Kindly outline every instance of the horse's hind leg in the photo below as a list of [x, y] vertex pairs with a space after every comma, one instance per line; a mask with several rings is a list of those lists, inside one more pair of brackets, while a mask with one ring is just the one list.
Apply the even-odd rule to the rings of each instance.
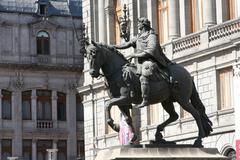
[[127, 123], [131, 128], [132, 133], [133, 133], [131, 138], [129, 142], [129, 144], [133, 144], [137, 139], [137, 135], [135, 131], [135, 128], [134, 128], [132, 120], [129, 109], [133, 107], [132, 106], [131, 104], [129, 105], [123, 106], [119, 106], [119, 108], [123, 114]]
[[157, 129], [155, 134], [155, 138], [156, 142], [161, 141], [162, 139], [162, 134], [159, 132], [163, 131], [166, 126], [172, 122], [176, 121], [178, 118], [179, 117], [175, 110], [173, 103], [173, 102], [168, 99], [169, 100], [164, 100], [166, 101], [162, 102], [162, 105], [165, 111], [169, 114], [169, 118], [161, 124], [157, 126]]
[[196, 141], [194, 142], [194, 146], [201, 147], [202, 147], [202, 141], [201, 139], [205, 137], [205, 134], [201, 119], [199, 112], [195, 109], [193, 105], [187, 100], [184, 100], [182, 99], [177, 102], [182, 106], [182, 108], [185, 110], [190, 113], [191, 113], [195, 120], [197, 124], [199, 132], [198, 133], [198, 137]]

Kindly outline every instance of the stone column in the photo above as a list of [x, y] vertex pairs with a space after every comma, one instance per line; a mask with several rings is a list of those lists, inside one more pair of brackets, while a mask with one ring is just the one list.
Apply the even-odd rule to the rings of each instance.
[[52, 115], [53, 127], [56, 128], [57, 128], [57, 92], [56, 91], [52, 91]]
[[35, 160], [37, 159], [37, 141], [38, 140], [34, 139], [32, 141], [32, 159]]
[[148, 7], [147, 12], [147, 16], [150, 22], [151, 22], [152, 27], [156, 32], [158, 28], [158, 23], [157, 25], [158, 21], [156, 19], [158, 12], [157, 6], [158, 4], [158, 0], [147, 0], [147, 9]]
[[137, 7], [138, 13], [138, 17], [147, 17], [147, 6], [146, 8], [147, 4], [147, 1], [145, 0], [137, 0]]
[[13, 144], [12, 151], [12, 156], [17, 157], [22, 157], [22, 100], [21, 91], [19, 90], [15, 90], [17, 91], [12, 92], [12, 117], [14, 129], [14, 135], [12, 141], [12, 146]]
[[98, 28], [99, 26], [98, 30], [99, 32], [98, 31], [99, 35], [99, 42], [105, 43], [106, 41], [106, 28], [105, 13], [105, 0], [99, 0], [98, 3], [98, 16], [99, 24]]
[[190, 12], [191, 14], [191, 2], [188, 0], [181, 0], [179, 1], [180, 15], [181, 36], [184, 36], [192, 32], [192, 20]]
[[77, 155], [77, 148], [76, 150], [77, 142], [77, 138], [76, 131], [77, 133], [76, 125], [77, 127], [76, 120], [76, 93], [74, 89], [72, 89], [67, 91], [66, 101], [67, 113], [67, 123], [68, 129], [67, 150], [67, 159], [76, 159]]
[[208, 27], [213, 25], [216, 24], [216, 0], [204, 0], [203, 2], [202, 0], [203, 7], [202, 5], [203, 11], [202, 11], [203, 13], [203, 23], [204, 27]]
[[32, 116], [32, 120], [35, 124], [35, 128], [37, 125], [37, 99], [36, 90], [32, 90], [31, 101], [31, 106]]
[[[236, 114], [240, 113], [240, 102], [239, 100], [240, 94], [239, 90], [240, 92], [240, 64], [233, 66], [234, 72], [233, 82], [234, 96], [234, 106], [235, 114], [238, 113]], [[239, 116], [235, 116], [235, 139], [239, 141], [240, 143], [240, 118]]]
[[180, 16], [179, 7], [179, 1], [177, 0], [170, 0], [169, 2], [168, 0], [169, 14], [169, 38], [170, 40], [173, 39], [180, 37], [180, 18], [179, 14]]
[[107, 29], [106, 33], [108, 34], [107, 37], [107, 43], [109, 44], [113, 44], [115, 41], [115, 18], [118, 18], [114, 16], [116, 15], [115, 14], [114, 1], [110, 0], [108, 0], [106, 6], [105, 5], [106, 21], [106, 29]]

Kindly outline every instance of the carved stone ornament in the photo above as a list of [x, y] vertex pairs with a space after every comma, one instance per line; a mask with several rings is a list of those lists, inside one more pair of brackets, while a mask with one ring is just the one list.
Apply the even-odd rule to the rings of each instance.
[[16, 71], [15, 76], [13, 79], [13, 83], [12, 83], [14, 88], [20, 89], [24, 87], [24, 78], [22, 72], [17, 72]]
[[233, 67], [234, 71], [234, 74], [233, 72], [234, 76], [240, 77], [240, 65], [239, 64]]

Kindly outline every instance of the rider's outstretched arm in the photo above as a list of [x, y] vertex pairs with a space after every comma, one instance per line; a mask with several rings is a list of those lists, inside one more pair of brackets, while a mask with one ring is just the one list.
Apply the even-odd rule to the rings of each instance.
[[117, 49], [126, 49], [130, 47], [134, 47], [135, 49], [136, 43], [136, 39], [134, 38], [128, 42], [123, 43], [123, 44], [113, 46]]

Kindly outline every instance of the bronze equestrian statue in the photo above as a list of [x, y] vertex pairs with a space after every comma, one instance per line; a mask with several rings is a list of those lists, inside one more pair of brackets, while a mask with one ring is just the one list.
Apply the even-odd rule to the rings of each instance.
[[[197, 123], [198, 129], [198, 136], [193, 145], [198, 147], [202, 147], [202, 138], [209, 136], [212, 131], [212, 123], [206, 115], [204, 106], [200, 99], [194, 83], [190, 75], [185, 68], [177, 64], [171, 62], [163, 54], [156, 35], [150, 26], [150, 22], [145, 18], [140, 18], [138, 22], [138, 27], [140, 31], [139, 35], [134, 39], [122, 45], [116, 46], [109, 46], [92, 42], [91, 44], [87, 42], [85, 47], [86, 51], [86, 56], [89, 62], [90, 66], [89, 72], [92, 77], [96, 78], [100, 76], [100, 68], [102, 71], [108, 85], [110, 99], [105, 105], [107, 122], [113, 130], [119, 132], [119, 125], [114, 123], [110, 112], [112, 105], [117, 105], [125, 117], [128, 124], [132, 129], [133, 135], [129, 143], [133, 144], [137, 138], [129, 111], [132, 107], [132, 104], [141, 104], [136, 107], [141, 107], [152, 104], [161, 103], [165, 111], [169, 114], [169, 118], [163, 123], [158, 125], [155, 136], [156, 142], [164, 144], [169, 143], [162, 138], [161, 132], [170, 123], [177, 120], [178, 116], [173, 105], [173, 102], [178, 102], [183, 109], [192, 114]], [[130, 58], [137, 58], [137, 65], [129, 63], [129, 61], [119, 52], [114, 48], [123, 49], [131, 46], [137, 49], [137, 54], [130, 54]], [[174, 82], [178, 82], [176, 87]]]

